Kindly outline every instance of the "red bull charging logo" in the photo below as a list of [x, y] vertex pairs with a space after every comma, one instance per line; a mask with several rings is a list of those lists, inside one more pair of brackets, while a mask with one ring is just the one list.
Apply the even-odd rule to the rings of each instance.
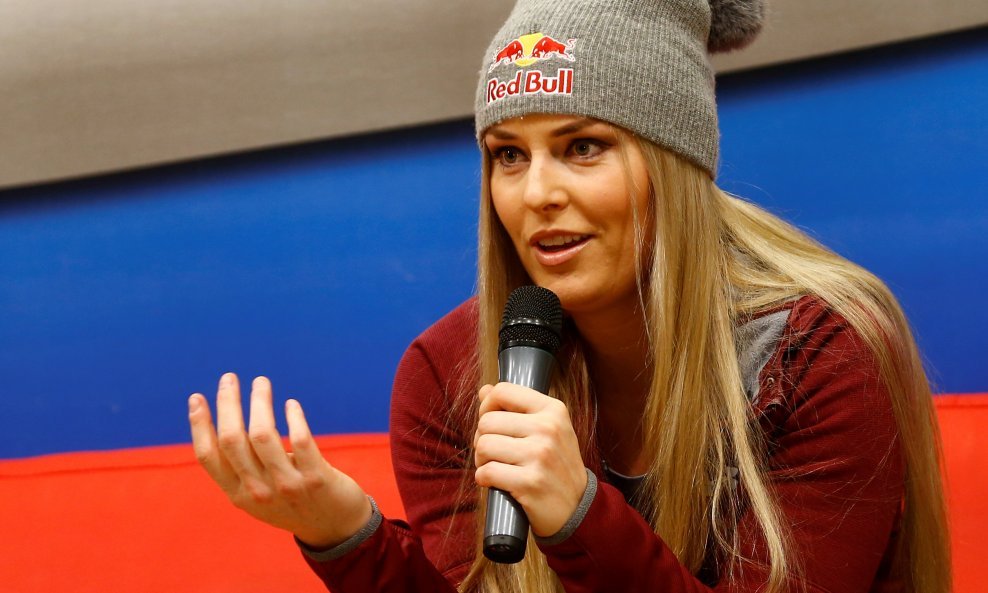
[[[564, 43], [541, 33], [536, 33], [522, 36], [510, 42], [493, 55], [489, 73], [504, 64], [513, 64], [519, 68], [524, 68], [541, 61], [554, 59], [575, 62], [572, 52], [577, 39], [569, 39]], [[574, 69], [561, 67], [553, 77], [536, 70], [525, 71], [519, 70], [513, 78], [503, 81], [495, 77], [490, 79], [487, 84], [486, 103], [489, 104], [509, 96], [535, 94], [554, 94], [571, 95], [573, 90]]]

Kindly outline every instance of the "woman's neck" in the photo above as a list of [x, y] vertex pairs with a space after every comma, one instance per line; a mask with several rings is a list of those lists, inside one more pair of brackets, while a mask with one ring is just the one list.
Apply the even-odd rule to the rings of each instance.
[[634, 307], [635, 314], [629, 315], [626, 310], [614, 315], [574, 316], [573, 320], [584, 342], [588, 368], [597, 400], [598, 412], [598, 436], [601, 452], [613, 469], [636, 476], [647, 461], [642, 456], [641, 420], [651, 384], [651, 368], [644, 317], [640, 313], [639, 307]]
[[584, 344], [590, 373], [599, 398], [610, 401], [619, 400], [644, 401], [649, 389], [651, 378], [645, 320], [638, 307], [634, 307], [633, 314], [628, 314], [627, 310], [610, 314], [572, 316]]

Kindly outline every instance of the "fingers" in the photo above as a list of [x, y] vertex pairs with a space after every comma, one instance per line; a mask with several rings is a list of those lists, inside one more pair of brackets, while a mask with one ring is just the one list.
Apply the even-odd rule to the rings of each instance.
[[502, 382], [492, 386], [484, 386], [480, 391], [480, 402], [479, 413], [482, 415], [489, 411], [500, 410], [528, 414], [537, 413], [548, 407], [562, 404], [558, 400], [529, 388]]
[[282, 481], [295, 473], [294, 468], [286, 453], [276, 428], [272, 400], [272, 390], [270, 381], [265, 377], [258, 377], [253, 381], [250, 404], [250, 416], [248, 433], [250, 444], [256, 457], [266, 470], [270, 472], [275, 480]]
[[568, 410], [562, 402], [528, 388], [505, 383], [500, 383], [494, 386], [484, 386], [480, 391], [479, 419], [475, 440], [484, 434], [498, 434], [511, 437], [522, 438], [540, 435], [554, 440], [571, 425]]
[[217, 427], [218, 434], [244, 432], [244, 425], [241, 406], [239, 380], [234, 373], [225, 373], [221, 378], [218, 386], [216, 403], [217, 407]]
[[498, 434], [510, 437], [521, 438], [530, 435], [535, 429], [535, 422], [530, 416], [513, 412], [497, 411], [490, 411], [482, 415], [479, 419], [477, 429], [477, 436], [488, 434]]
[[474, 439], [475, 463], [479, 469], [488, 464], [511, 466], [530, 466], [534, 464], [550, 465], [557, 449], [567, 440], [564, 435], [571, 430], [567, 409], [561, 402], [530, 389], [505, 383], [500, 383], [494, 386], [484, 386], [480, 391], [481, 405], [477, 428]]
[[196, 393], [189, 397], [189, 419], [194, 451], [198, 460], [213, 480], [217, 482], [224, 491], [230, 492], [236, 489], [239, 483], [239, 479], [233, 469], [226, 461], [219, 449], [217, 441], [217, 435], [213, 425], [208, 403], [202, 394]]
[[541, 479], [544, 474], [534, 471], [528, 468], [496, 461], [490, 461], [475, 471], [475, 482], [481, 487], [495, 487], [509, 493], [521, 502], [531, 493], [546, 490], [545, 485]]
[[227, 373], [222, 376], [219, 385], [217, 395], [217, 432], [219, 448], [228, 462], [242, 480], [259, 479], [260, 469], [260, 463], [257, 459], [246, 435], [241, 405], [240, 387], [237, 377], [232, 373]]
[[313, 438], [300, 403], [293, 399], [286, 401], [285, 410], [289, 431], [289, 438], [293, 451], [294, 464], [302, 472], [320, 470], [326, 463]]
[[478, 468], [483, 466], [487, 463], [494, 461], [510, 465], [521, 465], [528, 461], [525, 444], [522, 440], [498, 434], [486, 434], [478, 437], [475, 443], [475, 463]]

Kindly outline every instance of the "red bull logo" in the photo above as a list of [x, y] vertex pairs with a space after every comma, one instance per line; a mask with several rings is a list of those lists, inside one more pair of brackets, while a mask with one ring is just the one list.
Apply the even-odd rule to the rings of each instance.
[[[572, 52], [577, 39], [569, 39], [564, 43], [541, 33], [535, 33], [522, 36], [512, 41], [496, 52], [492, 58], [489, 73], [502, 64], [513, 64], [519, 68], [523, 68], [544, 60], [555, 59], [576, 62]], [[574, 70], [570, 68], [559, 68], [555, 76], [548, 75], [536, 70], [524, 72], [520, 71], [512, 78], [505, 81], [495, 78], [489, 80], [487, 86], [486, 100], [488, 104], [512, 95], [547, 94], [571, 95], [573, 91]]]
[[525, 67], [542, 60], [557, 58], [572, 62], [576, 60], [572, 53], [577, 39], [570, 39], [563, 43], [549, 36], [539, 33], [524, 35], [510, 42], [493, 56], [489, 72], [491, 72], [501, 64], [514, 64], [519, 67]]
[[518, 40], [514, 40], [499, 52], [497, 52], [493, 58], [492, 64], [489, 69], [489, 72], [502, 63], [512, 63], [520, 59], [524, 56], [524, 48]]

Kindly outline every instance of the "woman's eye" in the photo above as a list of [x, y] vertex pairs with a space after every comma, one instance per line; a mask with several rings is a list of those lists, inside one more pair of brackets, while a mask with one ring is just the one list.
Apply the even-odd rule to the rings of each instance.
[[600, 143], [592, 140], [576, 140], [571, 146], [571, 151], [575, 156], [582, 157], [591, 157], [596, 155], [603, 151], [603, 148]]
[[513, 147], [505, 147], [497, 150], [495, 153], [495, 158], [500, 164], [508, 166], [518, 163], [521, 159], [520, 151]]

